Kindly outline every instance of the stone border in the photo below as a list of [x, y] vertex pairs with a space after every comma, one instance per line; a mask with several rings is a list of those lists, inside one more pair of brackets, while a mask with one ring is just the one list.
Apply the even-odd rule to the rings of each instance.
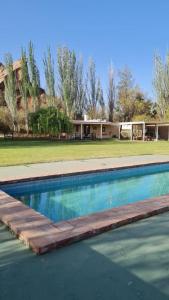
[[63, 221], [58, 223], [54, 223], [39, 213], [25, 205], [21, 202], [10, 196], [4, 192], [0, 190], [0, 221], [7, 225], [15, 234], [20, 239], [37, 254], [42, 254], [56, 248], [61, 247], [79, 240], [87, 238], [106, 231], [112, 229], [146, 218], [165, 212], [169, 211], [169, 195], [166, 195], [159, 197], [142, 201], [101, 212], [78, 218], [67, 221]]

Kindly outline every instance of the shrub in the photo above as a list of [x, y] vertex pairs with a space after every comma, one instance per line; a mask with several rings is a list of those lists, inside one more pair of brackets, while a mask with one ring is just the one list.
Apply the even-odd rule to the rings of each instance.
[[9, 132], [11, 128], [12, 131], [13, 124], [12, 126], [12, 121], [10, 113], [7, 107], [0, 107], [0, 130], [2, 133], [5, 128], [8, 129]]
[[72, 130], [72, 124], [69, 119], [64, 113], [53, 107], [48, 107], [50, 108], [43, 108], [34, 113], [29, 114], [29, 125], [32, 130], [33, 133], [38, 134], [53, 135], [57, 135], [64, 132], [65, 133], [70, 133]]
[[3, 134], [11, 132], [10, 131], [10, 127], [4, 123], [0, 120], [0, 133], [4, 133]]

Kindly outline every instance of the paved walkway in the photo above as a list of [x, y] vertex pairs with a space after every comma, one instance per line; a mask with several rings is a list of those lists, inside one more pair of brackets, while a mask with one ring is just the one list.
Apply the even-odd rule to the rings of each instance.
[[47, 176], [67, 174], [72, 173], [106, 169], [122, 167], [138, 165], [142, 165], [152, 163], [169, 162], [169, 155], [145, 155], [143, 156], [134, 156], [115, 158], [104, 158], [83, 160], [67, 161], [56, 162], [48, 163], [42, 163], [25, 165], [17, 166], [4, 167], [0, 167], [0, 184], [6, 181], [23, 179]]
[[165, 213], [151, 218], [140, 221], [100, 235], [85, 241], [80, 242], [43, 256], [36, 256], [15, 238], [11, 234], [2, 224], [0, 227], [0, 299], [5, 300], [47, 300], [87, 300], [165, 300], [169, 299], [169, 213]]

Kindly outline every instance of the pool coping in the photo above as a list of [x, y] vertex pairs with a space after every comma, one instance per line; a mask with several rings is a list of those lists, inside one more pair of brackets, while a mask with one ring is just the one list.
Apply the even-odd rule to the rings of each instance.
[[[0, 189], [0, 221], [10, 228], [13, 233], [37, 254], [42, 254], [54, 249], [67, 245], [76, 241], [78, 241], [124, 225], [165, 212], [169, 211], [169, 194], [129, 204], [115, 208], [66, 221], [55, 223], [33, 209], [25, 205], [20, 201], [12, 197]], [[104, 169], [94, 171], [93, 170], [82, 172], [75, 172], [67, 174], [38, 177], [32, 179], [35, 180], [67, 176], [72, 176], [81, 174], [102, 172], [122, 169], [137, 168], [137, 167], [169, 163], [168, 161], [165, 162], [147, 163], [130, 166], [122, 166], [114, 168]], [[2, 185], [10, 183], [29, 181], [30, 178], [19, 180], [15, 180], [3, 182]]]

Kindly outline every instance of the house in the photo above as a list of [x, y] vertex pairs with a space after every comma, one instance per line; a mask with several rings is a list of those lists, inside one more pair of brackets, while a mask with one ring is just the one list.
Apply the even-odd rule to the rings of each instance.
[[154, 141], [161, 140], [169, 140], [169, 122], [146, 122], [142, 121], [130, 122], [119, 122], [115, 123], [109, 122], [105, 120], [89, 120], [85, 117], [84, 120], [72, 120], [73, 126], [73, 139], [103, 139], [118, 138], [119, 140], [124, 139], [136, 140], [151, 141], [156, 140]]
[[74, 120], [72, 121], [73, 125], [73, 134], [75, 139], [108, 139], [114, 137], [118, 137], [119, 128], [118, 125], [115, 124], [111, 122], [109, 122], [105, 120], [101, 120], [97, 119], [93, 120], [87, 120], [86, 116], [84, 119], [85, 120]]
[[[17, 107], [18, 109], [22, 109], [21, 97], [20, 90], [20, 83], [22, 76], [21, 69], [22, 65], [21, 64], [21, 60], [16, 60], [18, 61], [13, 62], [13, 71], [15, 76], [16, 84], [16, 91], [17, 103]], [[4, 97], [5, 87], [5, 79], [7, 76], [7, 70], [6, 70], [4, 65], [0, 62], [0, 101], [1, 99], [0, 103], [2, 103], [4, 107], [6, 105]], [[45, 90], [40, 87], [39, 86], [39, 90], [40, 96], [42, 96], [40, 100], [44, 102], [45, 102], [43, 99], [43, 95], [45, 94]], [[29, 102], [31, 106], [31, 96]]]
[[[19, 82], [21, 78], [21, 62], [20, 60], [13, 62], [13, 71], [15, 75], [16, 81], [16, 89], [17, 99], [21, 98], [20, 97], [19, 86]], [[7, 72], [4, 65], [1, 62], [0, 64], [0, 91], [2, 96], [3, 94], [5, 89], [5, 85], [4, 83], [5, 79], [7, 76]]]

